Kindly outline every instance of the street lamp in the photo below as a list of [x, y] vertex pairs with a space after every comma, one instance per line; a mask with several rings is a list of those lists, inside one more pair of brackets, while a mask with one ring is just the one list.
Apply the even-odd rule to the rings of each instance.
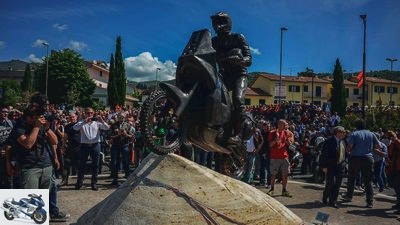
[[41, 43], [45, 46], [46, 46], [46, 71], [45, 87], [45, 94], [47, 98], [48, 88], [48, 59], [49, 61], [48, 57], [49, 47], [49, 43], [45, 42]]
[[282, 56], [283, 40], [283, 32], [289, 30], [285, 27], [281, 27], [280, 30], [281, 30], [280, 41], [280, 66], [279, 79], [278, 100], [278, 104], [281, 104], [281, 94], [282, 78]]
[[363, 33], [363, 71], [362, 69], [363, 74], [362, 79], [363, 83], [362, 86], [362, 119], [365, 119], [365, 105], [366, 89], [365, 91], [366, 85], [366, 72], [365, 74], [366, 68], [365, 69], [366, 65], [366, 19], [367, 15], [360, 15], [360, 17], [363, 21], [364, 32]]
[[160, 69], [161, 68], [156, 68], [156, 89], [158, 86], [158, 72]]
[[392, 103], [393, 87], [393, 62], [396, 62], [397, 60], [398, 59], [390, 58], [386, 58], [386, 60], [390, 62], [391, 66], [391, 76], [390, 80], [391, 78], [390, 95], [390, 100], [389, 105], [393, 104]]

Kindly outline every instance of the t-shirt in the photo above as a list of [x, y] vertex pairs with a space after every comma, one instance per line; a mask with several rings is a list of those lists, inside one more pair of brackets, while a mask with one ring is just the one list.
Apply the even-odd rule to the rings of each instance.
[[23, 121], [16, 124], [15, 135], [15, 143], [13, 149], [15, 158], [18, 163], [23, 169], [38, 168], [43, 168], [51, 166], [52, 164], [48, 150], [45, 147], [46, 143], [45, 136], [45, 131], [43, 126], [41, 126], [38, 135], [36, 142], [31, 149], [27, 149], [20, 144], [17, 140], [21, 135], [29, 136], [32, 131], [33, 127]]
[[358, 130], [352, 133], [351, 133], [347, 139], [347, 143], [353, 145], [352, 151], [351, 152], [351, 156], [373, 157], [373, 151], [374, 145], [380, 144], [375, 134], [368, 130]]
[[75, 146], [80, 145], [80, 141], [81, 139], [80, 134], [81, 136], [79, 129], [78, 131], [72, 128], [75, 123], [70, 123], [65, 126], [65, 133], [66, 133], [68, 137], [68, 141], [69, 145]]
[[[284, 159], [289, 157], [288, 150], [287, 152], [288, 145], [287, 147], [286, 140], [288, 135], [286, 131], [284, 130], [280, 132], [279, 133], [279, 141], [280, 142], [276, 143], [270, 147], [270, 158], [273, 159]], [[274, 141], [278, 134], [277, 130], [276, 130], [269, 132], [268, 140], [271, 144], [272, 141]]]
[[5, 119], [7, 120], [3, 120], [5, 121], [0, 122], [0, 147], [2, 147], [5, 143], [11, 132], [13, 128], [13, 124], [12, 121]]

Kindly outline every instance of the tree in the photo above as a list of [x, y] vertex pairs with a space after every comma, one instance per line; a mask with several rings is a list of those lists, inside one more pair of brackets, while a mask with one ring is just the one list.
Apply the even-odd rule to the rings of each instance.
[[109, 76], [107, 89], [108, 99], [108, 105], [110, 106], [114, 106], [118, 101], [118, 91], [115, 82], [115, 65], [114, 56], [112, 53], [111, 55], [110, 63]]
[[333, 112], [337, 112], [339, 116], [343, 117], [346, 113], [346, 108], [347, 106], [345, 89], [344, 84], [344, 77], [342, 67], [340, 63], [339, 59], [336, 59], [335, 67], [334, 68], [332, 86], [333, 86], [332, 91], [331, 100], [330, 98], [331, 106], [331, 111]]
[[27, 64], [25, 68], [25, 70], [23, 80], [21, 83], [22, 99], [23, 102], [29, 102], [30, 99], [34, 93], [32, 79], [31, 73], [31, 69], [30, 64]]
[[23, 80], [21, 83], [21, 90], [22, 92], [29, 91], [29, 92], [32, 91], [32, 82], [31, 69], [30, 64], [27, 64], [25, 68], [25, 70]]
[[115, 63], [115, 71], [114, 69], [115, 75], [115, 85], [118, 92], [117, 100], [116, 98], [116, 103], [123, 105], [125, 104], [126, 92], [126, 76], [122, 54], [121, 45], [121, 38], [122, 37], [118, 36], [116, 42]]
[[[53, 51], [49, 57], [48, 92], [48, 98], [51, 103], [59, 104], [60, 103], [65, 103], [67, 99], [71, 99], [70, 96], [73, 91], [78, 96], [76, 104], [80, 106], [91, 106], [92, 103], [91, 96], [94, 92], [96, 86], [93, 80], [90, 78], [84, 61], [78, 53], [70, 49], [66, 49], [58, 51]], [[35, 78], [34, 83], [36, 90], [45, 94], [46, 65], [45, 63], [39, 65], [35, 70]]]
[[15, 80], [3, 80], [0, 86], [0, 89], [2, 89], [4, 95], [0, 96], [0, 106], [4, 107], [5, 106], [15, 106], [17, 102], [18, 103], [22, 101], [21, 91], [20, 86]]

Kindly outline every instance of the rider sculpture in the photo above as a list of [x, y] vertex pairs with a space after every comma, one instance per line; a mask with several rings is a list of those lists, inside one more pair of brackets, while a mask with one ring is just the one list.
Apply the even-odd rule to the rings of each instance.
[[219, 12], [211, 17], [213, 29], [214, 29], [217, 35], [212, 38], [212, 47], [216, 50], [217, 56], [217, 62], [222, 79], [227, 89], [232, 92], [232, 96], [233, 112], [231, 118], [231, 122], [235, 131], [229, 141], [241, 142], [241, 136], [245, 120], [244, 100], [248, 82], [247, 67], [251, 65], [252, 60], [249, 46], [246, 41], [245, 37], [241, 34], [231, 32], [232, 25], [232, 21], [229, 15], [224, 12]]

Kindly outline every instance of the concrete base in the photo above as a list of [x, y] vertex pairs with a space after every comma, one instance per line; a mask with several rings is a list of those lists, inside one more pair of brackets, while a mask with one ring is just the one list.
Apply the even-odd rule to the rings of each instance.
[[279, 202], [257, 189], [242, 182], [220, 174], [177, 155], [173, 154], [162, 156], [150, 154], [127, 180], [127, 181], [105, 199], [81, 216], [77, 221], [77, 225], [98, 224], [112, 224], [116, 225], [141, 224], [163, 225], [168, 224], [261, 224], [265, 225], [290, 224], [301, 224], [302, 220]]

